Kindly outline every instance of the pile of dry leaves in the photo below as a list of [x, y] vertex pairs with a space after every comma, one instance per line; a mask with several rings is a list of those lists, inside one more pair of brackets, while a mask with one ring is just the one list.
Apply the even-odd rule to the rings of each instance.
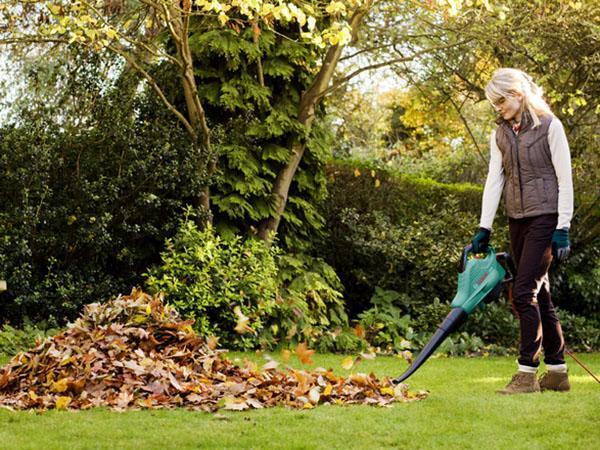
[[225, 350], [216, 350], [216, 339], [207, 341], [195, 334], [191, 327], [192, 321], [183, 321], [175, 310], [164, 304], [160, 296], [152, 297], [135, 288], [129, 296], [121, 296], [104, 304], [87, 304], [81, 317], [63, 332], [41, 343], [34, 350], [16, 355], [8, 364], [0, 369], [0, 406], [15, 409], [86, 409], [96, 406], [108, 406], [118, 410], [126, 409], [184, 407], [196, 410], [214, 411], [220, 408], [238, 410], [284, 405], [296, 408], [310, 408], [322, 403], [345, 404], [355, 403], [387, 405], [395, 401], [411, 401], [426, 397], [426, 392], [408, 393], [406, 384], [394, 387], [388, 379], [379, 380], [372, 374], [354, 374], [347, 378], [336, 376], [332, 370], [317, 369], [312, 372], [291, 369], [279, 370], [273, 359], [260, 368], [249, 362], [240, 367], [224, 357]]

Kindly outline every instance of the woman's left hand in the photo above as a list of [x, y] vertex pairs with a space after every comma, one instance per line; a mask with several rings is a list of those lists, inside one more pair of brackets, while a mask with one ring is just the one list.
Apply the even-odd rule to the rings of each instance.
[[570, 252], [569, 229], [567, 228], [560, 229], [556, 229], [553, 234], [552, 239], [552, 253], [555, 259], [559, 262], [565, 261], [568, 257]]

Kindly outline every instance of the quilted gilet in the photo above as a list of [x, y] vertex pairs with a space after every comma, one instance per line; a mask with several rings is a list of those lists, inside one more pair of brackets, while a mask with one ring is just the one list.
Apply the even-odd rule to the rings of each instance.
[[558, 213], [558, 182], [552, 162], [548, 139], [548, 130], [553, 116], [544, 116], [540, 117], [541, 124], [534, 129], [531, 115], [526, 111], [522, 116], [520, 133], [515, 134], [507, 121], [500, 119], [496, 134], [496, 143], [502, 155], [502, 161], [505, 174], [504, 196], [507, 215], [512, 218], [522, 218], [554, 213]]

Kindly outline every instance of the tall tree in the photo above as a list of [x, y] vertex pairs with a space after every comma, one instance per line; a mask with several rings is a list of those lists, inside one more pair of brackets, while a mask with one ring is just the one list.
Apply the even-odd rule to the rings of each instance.
[[[260, 224], [258, 231], [260, 237], [267, 239], [277, 231], [288, 199], [290, 187], [306, 149], [306, 137], [314, 122], [316, 109], [324, 96], [361, 73], [415, 58], [413, 53], [356, 68], [343, 75], [335, 74], [345, 49], [355, 45], [367, 18], [375, 23], [382, 23], [387, 15], [402, 11], [405, 15], [421, 3], [377, 0], [334, 0], [325, 4], [315, 2], [260, 0], [180, 0], [61, 0], [7, 0], [0, 9], [0, 44], [29, 45], [80, 45], [102, 54], [110, 52], [123, 58], [131, 68], [138, 72], [187, 131], [191, 143], [190, 151], [197, 155], [198, 169], [213, 175], [216, 169], [216, 160], [204, 106], [199, 94], [199, 79], [194, 75], [197, 66], [190, 43], [196, 26], [208, 26], [238, 30], [250, 28], [258, 40], [262, 28], [280, 32], [277, 25], [293, 25], [298, 28], [300, 40], [317, 46], [319, 65], [314, 71], [312, 81], [300, 97], [297, 106], [297, 121], [305, 130], [305, 135], [290, 142], [288, 160], [277, 172], [271, 191], [274, 212]], [[150, 68], [158, 62], [169, 64], [179, 74], [179, 86], [184, 98], [185, 107], [180, 108], [169, 99]], [[418, 6], [417, 11], [452, 16], [470, 8], [490, 8], [487, 1], [468, 2], [471, 6], [455, 1], [428, 1], [425, 8]], [[197, 202], [211, 217], [210, 190], [208, 184], [198, 193]], [[256, 77], [260, 80], [265, 75], [258, 59]], [[343, 56], [350, 60], [361, 53]], [[447, 41], [440, 48], [456, 45]], [[375, 41], [370, 51], [379, 48]]]

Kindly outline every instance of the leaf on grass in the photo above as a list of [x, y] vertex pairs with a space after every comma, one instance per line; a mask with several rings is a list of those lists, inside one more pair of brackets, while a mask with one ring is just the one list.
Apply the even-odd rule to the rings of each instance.
[[283, 362], [286, 363], [288, 362], [291, 355], [291, 351], [286, 349], [285, 349], [281, 351], [281, 357]]
[[361, 357], [366, 360], [372, 360], [376, 358], [376, 353], [374, 352], [366, 353], [362, 352], [364, 353], [360, 353], [360, 357]]
[[235, 410], [239, 411], [244, 410], [249, 408], [249, 406], [245, 401], [236, 399], [235, 398], [225, 397], [224, 409], [229, 410]]

